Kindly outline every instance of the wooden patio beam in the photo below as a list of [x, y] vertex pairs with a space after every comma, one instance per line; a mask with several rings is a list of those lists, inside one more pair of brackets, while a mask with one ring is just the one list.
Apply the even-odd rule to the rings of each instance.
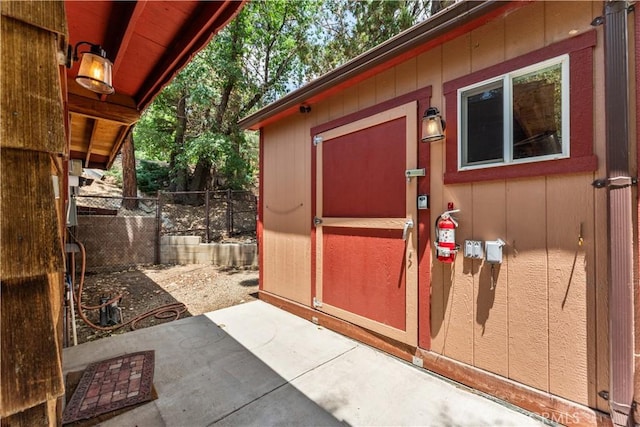
[[[134, 3], [132, 8], [126, 3], [122, 3], [118, 2], [114, 3], [114, 7], [118, 10], [114, 12], [125, 24], [119, 27], [113, 26], [109, 27], [110, 31], [105, 40], [111, 40], [108, 52], [112, 52], [113, 58], [112, 77], [113, 81], [118, 81], [118, 75], [119, 69], [124, 61], [130, 43], [140, 18], [144, 9], [147, 4], [147, 0], [140, 0]], [[124, 7], [128, 8], [130, 12], [128, 17], [122, 17], [125, 13], [123, 12]], [[108, 95], [104, 94], [99, 97], [102, 102], [108, 100]], [[120, 43], [112, 42], [119, 40]], [[113, 21], [118, 23], [118, 20]]]
[[95, 118], [113, 121], [129, 126], [137, 122], [140, 117], [140, 113], [137, 109], [107, 102], [103, 102], [97, 99], [92, 99], [71, 93], [69, 93], [69, 111], [73, 113]]
[[135, 31], [138, 22], [147, 3], [147, 0], [139, 0], [134, 5], [130, 15], [126, 21], [127, 22], [124, 30], [114, 28], [114, 32], [119, 30], [121, 34], [110, 34], [108, 37], [109, 40], [120, 40], [120, 42], [117, 46], [117, 52], [114, 47], [114, 52], [112, 74], [113, 80], [117, 82], [117, 77], [119, 69], [125, 59], [129, 44]]

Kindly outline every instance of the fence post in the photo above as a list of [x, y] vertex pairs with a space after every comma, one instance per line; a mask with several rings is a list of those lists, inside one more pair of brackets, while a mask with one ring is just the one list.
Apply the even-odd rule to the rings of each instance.
[[226, 215], [227, 219], [226, 223], [227, 233], [227, 237], [231, 236], [232, 229], [231, 214], [231, 190], [227, 188], [226, 195]]
[[230, 232], [229, 236], [231, 236], [231, 234], [235, 234], [234, 219], [234, 207], [233, 200], [234, 202], [233, 195], [233, 191], [230, 190], [229, 195], [229, 199], [230, 199], [229, 203], [230, 209]]
[[157, 208], [156, 211], [156, 236], [155, 240], [154, 263], [156, 265], [161, 264], [161, 240], [162, 218], [161, 214], [162, 210], [162, 192], [158, 191], [157, 199], [156, 204]]
[[210, 201], [209, 190], [205, 190], [205, 209], [206, 211], [205, 216], [205, 220], [206, 236], [205, 234], [206, 243], [210, 243]]

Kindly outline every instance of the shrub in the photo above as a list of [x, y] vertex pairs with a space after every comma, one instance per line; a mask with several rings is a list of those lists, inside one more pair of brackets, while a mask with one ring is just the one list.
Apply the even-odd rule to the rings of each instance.
[[162, 163], [139, 159], [138, 160], [136, 170], [138, 188], [145, 194], [157, 194], [158, 191], [168, 187], [170, 180], [169, 175], [170, 169], [168, 165]]

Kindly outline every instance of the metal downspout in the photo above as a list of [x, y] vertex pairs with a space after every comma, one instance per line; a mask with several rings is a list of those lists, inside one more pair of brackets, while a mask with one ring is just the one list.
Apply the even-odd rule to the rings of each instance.
[[[609, 400], [612, 423], [617, 426], [633, 425], [632, 408], [634, 385], [634, 328], [632, 191], [629, 164], [629, 109], [627, 1], [606, 1], [604, 28], [605, 83], [606, 157], [607, 175], [608, 229], [610, 255], [608, 260], [609, 292], [610, 381]], [[629, 182], [626, 185], [617, 184]]]

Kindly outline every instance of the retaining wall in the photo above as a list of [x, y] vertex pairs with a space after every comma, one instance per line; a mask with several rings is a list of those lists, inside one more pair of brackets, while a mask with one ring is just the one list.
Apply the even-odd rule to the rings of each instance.
[[[87, 257], [87, 271], [100, 271], [114, 268], [156, 263], [155, 255], [157, 234], [155, 217], [95, 216], [79, 216], [76, 234], [78, 240], [85, 246]], [[160, 264], [208, 264], [229, 267], [258, 267], [257, 247], [255, 243], [202, 243], [200, 236], [162, 236], [160, 242]]]
[[200, 236], [161, 236], [160, 260], [162, 264], [211, 264], [220, 266], [237, 267], [258, 267], [257, 247], [255, 243], [202, 243]]

